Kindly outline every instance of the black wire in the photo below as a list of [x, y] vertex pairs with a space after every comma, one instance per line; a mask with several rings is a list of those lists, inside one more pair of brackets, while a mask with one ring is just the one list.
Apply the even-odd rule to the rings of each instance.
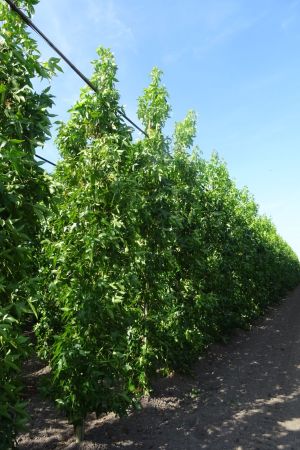
[[35, 154], [36, 157], [51, 165], [56, 166], [56, 164], [41, 156], [37, 154]]
[[[18, 8], [12, 0], [4, 0], [8, 3], [12, 10], [16, 12], [29, 27], [30, 27], [45, 40], [50, 47], [70, 66], [73, 70], [95, 93], [99, 92], [98, 88], [69, 60], [48, 38], [31, 20], [30, 18], [26, 16], [22, 10]], [[117, 111], [120, 116], [121, 116], [139, 131], [147, 137], [149, 135], [136, 124], [122, 111], [119, 108]]]

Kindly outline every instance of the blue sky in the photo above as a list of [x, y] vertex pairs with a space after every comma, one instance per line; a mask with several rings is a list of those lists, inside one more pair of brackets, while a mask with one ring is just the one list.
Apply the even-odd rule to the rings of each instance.
[[[148, 82], [150, 69], [156, 65], [164, 71], [164, 83], [169, 91], [173, 114], [166, 129], [171, 133], [173, 123], [182, 119], [190, 108], [198, 113], [198, 135], [196, 141], [206, 159], [215, 149], [226, 162], [231, 175], [240, 187], [246, 185], [254, 196], [262, 212], [271, 217], [280, 234], [300, 256], [300, 189], [299, 184], [300, 162], [300, 0], [188, 0], [182, 1], [172, 0], [40, 0], [33, 20], [88, 77], [91, 73], [90, 61], [96, 58], [95, 48], [100, 45], [110, 47], [115, 54], [119, 68], [119, 90], [128, 115], [135, 120], [136, 100]], [[56, 97], [55, 112], [62, 121], [67, 118], [67, 111], [77, 98], [82, 81], [63, 63], [64, 73], [54, 79], [53, 92]], [[42, 153], [54, 162], [58, 156], [53, 144], [49, 143]], [[43, 57], [54, 56], [52, 50], [38, 39]]]

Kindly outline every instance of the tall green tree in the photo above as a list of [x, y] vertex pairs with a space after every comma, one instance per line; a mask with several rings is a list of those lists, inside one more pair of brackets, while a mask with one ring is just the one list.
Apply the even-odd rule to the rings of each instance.
[[[28, 339], [22, 331], [25, 321], [32, 309], [30, 298], [37, 274], [36, 252], [39, 245], [40, 222], [49, 199], [48, 183], [43, 170], [34, 158], [36, 148], [42, 146], [50, 134], [50, 117], [49, 110], [53, 102], [48, 88], [38, 93], [33, 87], [32, 82], [35, 77], [50, 80], [56, 60], [50, 61], [49, 65], [42, 65], [39, 61], [40, 56], [35, 42], [29, 35], [20, 19], [9, 9], [5, 3], [1, 1], [0, 6], [0, 171], [0, 287], [1, 294], [0, 305], [0, 449], [12, 449], [18, 431], [25, 425], [27, 418], [23, 401], [20, 374], [21, 363], [28, 352]], [[29, 15], [33, 13], [33, 6], [37, 1], [27, 0], [18, 3]]]
[[135, 302], [138, 281], [132, 268], [133, 250], [139, 245], [136, 241], [136, 210], [138, 206], [135, 179], [129, 175], [135, 159], [130, 128], [120, 119], [119, 95], [115, 87], [116, 77], [116, 65], [110, 50], [98, 49], [99, 59], [94, 62], [94, 74], [91, 81], [100, 89], [97, 95], [88, 88], [82, 89], [80, 97], [72, 109], [70, 121], [60, 127], [57, 143], [63, 157], [54, 175], [56, 187], [56, 201], [52, 216], [48, 221], [44, 249], [43, 285], [40, 303], [40, 320], [36, 330], [40, 343], [40, 354], [50, 359], [52, 368], [52, 380], [56, 401], [66, 412], [80, 438], [85, 417], [90, 412], [102, 413], [109, 411], [124, 413], [136, 395], [138, 386], [142, 381], [136, 368], [130, 364], [130, 328], [136, 319]]

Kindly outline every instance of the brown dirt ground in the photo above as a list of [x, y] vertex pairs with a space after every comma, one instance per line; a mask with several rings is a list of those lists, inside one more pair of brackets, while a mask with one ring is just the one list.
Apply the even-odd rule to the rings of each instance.
[[29, 403], [32, 419], [29, 432], [20, 436], [18, 441], [20, 450], [75, 450], [142, 449], [181, 450], [206, 449], [217, 450], [300, 449], [300, 285], [288, 298], [269, 310], [266, 315], [248, 332], [238, 330], [228, 345], [213, 345], [209, 351], [195, 366], [193, 376], [176, 376], [155, 380], [152, 396], [143, 400], [141, 410], [120, 419], [111, 414], [96, 420], [92, 415], [86, 426], [86, 440], [80, 445], [75, 443], [71, 427], [63, 417], [59, 416], [51, 404], [40, 399], [35, 389], [35, 381], [45, 370], [32, 365], [28, 378], [31, 393]]

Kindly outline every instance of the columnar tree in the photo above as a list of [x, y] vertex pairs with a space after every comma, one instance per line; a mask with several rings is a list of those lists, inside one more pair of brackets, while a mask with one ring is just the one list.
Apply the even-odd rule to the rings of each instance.
[[60, 126], [57, 142], [63, 158], [59, 163], [54, 176], [56, 200], [52, 216], [48, 221], [44, 244], [44, 267], [42, 271], [44, 282], [41, 287], [40, 311], [41, 315], [36, 331], [40, 339], [40, 354], [51, 361], [53, 387], [57, 403], [66, 411], [80, 438], [86, 414], [93, 411], [99, 414], [109, 411], [123, 413], [137, 393], [140, 380], [137, 368], [130, 364], [130, 330], [138, 316], [135, 305], [139, 282], [134, 272], [133, 253], [139, 245], [136, 227], [136, 212], [139, 206], [136, 179], [129, 174], [135, 166], [135, 149], [132, 145], [131, 129], [120, 118], [119, 95], [115, 87], [116, 75], [116, 65], [110, 50], [98, 49], [99, 60], [94, 61], [94, 74], [91, 81], [99, 88], [97, 95], [87, 87], [82, 89], [80, 97], [72, 109], [70, 121]]
[[[0, 31], [0, 246], [0, 289], [1, 293], [0, 306], [0, 449], [12, 448], [17, 432], [26, 424], [26, 414], [21, 394], [20, 369], [22, 361], [28, 352], [28, 340], [22, 331], [25, 321], [33, 307], [30, 299], [37, 274], [36, 254], [40, 224], [49, 195], [48, 185], [44, 172], [34, 157], [36, 148], [42, 146], [50, 133], [49, 109], [53, 102], [48, 88], [38, 93], [33, 87], [32, 80], [37, 77], [47, 80], [51, 77], [54, 61], [47, 66], [39, 62], [40, 55], [35, 42], [28, 34], [22, 21], [1, 1], [0, 6], [0, 19], [2, 23]], [[35, 0], [27, 0], [17, 3], [25, 8], [28, 14], [32, 14]]]

